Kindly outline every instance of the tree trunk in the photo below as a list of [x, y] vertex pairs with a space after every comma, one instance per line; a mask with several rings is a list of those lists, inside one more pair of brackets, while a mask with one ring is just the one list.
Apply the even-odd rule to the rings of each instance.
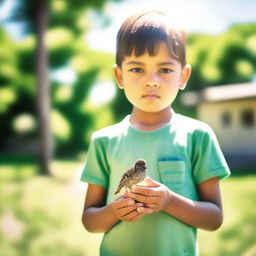
[[36, 67], [38, 88], [37, 99], [38, 118], [39, 124], [39, 166], [41, 174], [50, 175], [50, 161], [52, 157], [53, 149], [52, 142], [52, 138], [50, 130], [50, 123], [49, 119], [50, 107], [49, 90], [48, 67], [48, 62], [47, 51], [45, 43], [45, 32], [47, 28], [48, 10], [48, 0], [37, 0], [36, 5], [35, 26], [36, 24], [37, 42]]

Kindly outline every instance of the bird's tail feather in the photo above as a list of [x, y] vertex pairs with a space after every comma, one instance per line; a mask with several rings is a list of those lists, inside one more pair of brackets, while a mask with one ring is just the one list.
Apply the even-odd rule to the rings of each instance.
[[115, 195], [119, 193], [121, 189], [119, 187], [114, 194]]

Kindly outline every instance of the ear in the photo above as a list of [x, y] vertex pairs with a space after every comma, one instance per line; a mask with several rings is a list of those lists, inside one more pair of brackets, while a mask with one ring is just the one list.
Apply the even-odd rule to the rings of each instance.
[[182, 69], [181, 74], [179, 88], [180, 90], [184, 90], [189, 79], [192, 69], [190, 65], [188, 64], [186, 64]]
[[120, 67], [116, 64], [113, 66], [114, 75], [120, 89], [123, 89], [123, 82], [122, 71]]

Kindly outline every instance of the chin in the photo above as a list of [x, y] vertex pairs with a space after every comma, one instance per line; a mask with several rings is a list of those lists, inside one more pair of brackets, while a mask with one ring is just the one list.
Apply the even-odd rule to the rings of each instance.
[[[159, 113], [167, 109], [167, 108], [140, 108], [136, 107], [141, 111], [147, 113], [153, 113], [151, 114]], [[168, 108], [169, 110], [170, 106], [168, 106]]]

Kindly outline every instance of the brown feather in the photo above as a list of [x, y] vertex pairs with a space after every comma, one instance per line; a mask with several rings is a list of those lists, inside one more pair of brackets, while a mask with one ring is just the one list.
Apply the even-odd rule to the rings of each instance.
[[141, 159], [136, 161], [134, 168], [130, 168], [122, 175], [118, 188], [114, 194], [114, 195], [118, 194], [123, 187], [124, 187], [127, 189], [131, 190], [132, 186], [142, 181], [143, 181], [146, 176], [146, 169], [147, 169], [145, 160], [144, 160]]

